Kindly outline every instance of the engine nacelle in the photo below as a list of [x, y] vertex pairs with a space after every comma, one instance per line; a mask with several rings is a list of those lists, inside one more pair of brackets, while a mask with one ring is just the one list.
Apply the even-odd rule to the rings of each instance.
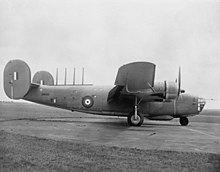
[[165, 80], [165, 89], [166, 87], [165, 92], [165, 99], [168, 100], [172, 100], [177, 98], [178, 94], [178, 86], [176, 82], [166, 82]]
[[155, 83], [154, 88], [154, 90], [158, 93], [162, 93], [161, 96], [162, 94], [161, 98], [162, 98], [169, 101], [169, 100], [173, 100], [177, 98], [178, 94], [178, 84], [175, 82], [169, 82], [163, 81], [165, 82], [161, 82]]

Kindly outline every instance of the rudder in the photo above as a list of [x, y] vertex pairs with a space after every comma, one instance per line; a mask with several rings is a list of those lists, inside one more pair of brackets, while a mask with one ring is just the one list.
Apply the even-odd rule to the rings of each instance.
[[20, 99], [24, 97], [28, 92], [30, 88], [31, 84], [31, 72], [29, 67], [24, 61], [20, 60], [10, 60], [6, 65], [4, 71], [4, 90], [7, 96], [12, 99]]
[[40, 71], [38, 72], [37, 72], [34, 76], [32, 80], [33, 83], [37, 83], [38, 84], [52, 86], [54, 85], [54, 81], [53, 77], [49, 72], [45, 71]]

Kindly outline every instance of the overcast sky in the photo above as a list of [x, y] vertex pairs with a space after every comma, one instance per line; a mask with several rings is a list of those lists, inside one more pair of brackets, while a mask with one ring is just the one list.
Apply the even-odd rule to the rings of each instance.
[[[73, 68], [76, 67], [77, 71], [77, 82], [80, 82], [81, 68], [85, 66], [85, 82], [97, 85], [113, 85], [119, 67], [125, 63], [137, 61], [149, 61], [156, 64], [156, 81], [175, 80], [178, 73], [178, 67], [181, 66], [182, 70], [182, 86], [187, 92], [207, 98], [219, 99], [220, 93], [220, 3], [213, 1], [168, 1], [165, 3], [164, 1], [128, 0], [124, 1], [116, 0], [82, 0], [78, 1], [70, 0], [0, 0], [0, 74], [0, 100], [9, 100], [6, 96], [3, 90], [3, 72], [5, 64], [11, 59], [22, 59], [28, 63], [32, 71], [32, 75], [39, 70], [46, 70], [50, 72], [55, 76], [57, 66], [60, 70], [60, 75], [64, 75], [64, 68], [68, 67], [68, 81], [72, 83], [72, 76]], [[212, 108], [219, 108], [219, 101], [208, 102], [207, 107]], [[63, 82], [63, 77], [60, 77], [59, 82]]]

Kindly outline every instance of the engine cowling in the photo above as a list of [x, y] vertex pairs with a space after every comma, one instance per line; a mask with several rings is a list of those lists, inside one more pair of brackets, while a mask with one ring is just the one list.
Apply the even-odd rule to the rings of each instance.
[[168, 100], [173, 100], [177, 98], [178, 96], [178, 84], [175, 82], [165, 82], [165, 99]]
[[154, 88], [154, 89], [157, 93], [161, 93], [161, 98], [166, 100], [168, 101], [176, 99], [178, 96], [178, 83], [174, 82], [171, 81], [171, 82], [164, 81], [164, 82], [155, 83]]

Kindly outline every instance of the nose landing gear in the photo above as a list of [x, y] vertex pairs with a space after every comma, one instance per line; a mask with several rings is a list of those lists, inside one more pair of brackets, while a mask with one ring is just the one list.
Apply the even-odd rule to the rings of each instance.
[[187, 126], [189, 122], [189, 121], [187, 117], [180, 117], [179, 121], [182, 126]]

